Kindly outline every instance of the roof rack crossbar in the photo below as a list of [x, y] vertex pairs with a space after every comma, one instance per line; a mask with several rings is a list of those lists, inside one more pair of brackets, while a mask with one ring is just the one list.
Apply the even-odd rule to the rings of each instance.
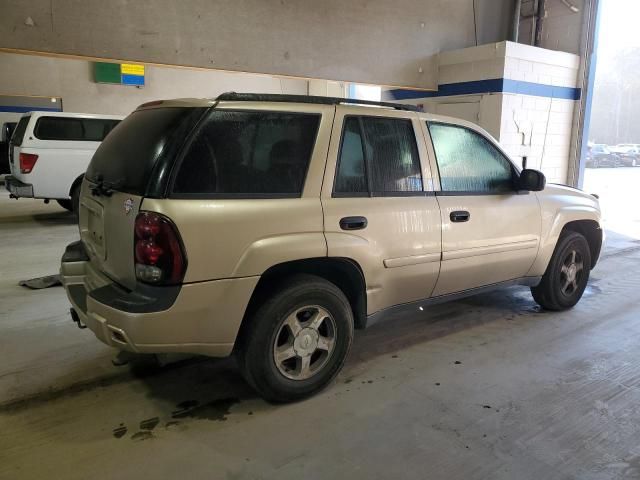
[[412, 105], [401, 104], [389, 102], [380, 102], [347, 98], [300, 95], [274, 94], [240, 93], [232, 92], [227, 92], [218, 96], [215, 100], [216, 102], [225, 101], [253, 101], [299, 103], [334, 105], [342, 104], [357, 105], [364, 105], [391, 108], [398, 110], [415, 111], [422, 111], [419, 107]]

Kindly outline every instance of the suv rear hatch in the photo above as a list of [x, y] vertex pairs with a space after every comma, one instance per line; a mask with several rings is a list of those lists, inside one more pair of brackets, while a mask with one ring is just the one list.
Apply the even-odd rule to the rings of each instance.
[[87, 170], [80, 198], [79, 225], [81, 238], [91, 262], [92, 269], [105, 275], [120, 285], [132, 290], [136, 287], [134, 251], [134, 234], [135, 220], [144, 197], [163, 198], [165, 191], [165, 184], [170, 174], [173, 163], [186, 138], [206, 109], [202, 107], [144, 107], [135, 111], [121, 122], [105, 139], [95, 153]]

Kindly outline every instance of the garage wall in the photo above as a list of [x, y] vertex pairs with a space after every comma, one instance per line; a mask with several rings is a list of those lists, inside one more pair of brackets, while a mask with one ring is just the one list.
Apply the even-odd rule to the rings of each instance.
[[354, 0], [346, 2], [342, 0], [182, 0], [114, 1], [92, 0], [1, 0], [0, 47], [134, 61], [171, 64], [396, 86], [436, 88], [436, 68], [431, 56], [439, 52], [506, 39], [511, 23], [512, 0]]
[[[588, 15], [591, 5], [589, 0], [570, 0], [570, 4], [579, 9], [575, 13], [560, 0], [545, 0], [545, 14], [543, 21], [540, 47], [553, 50], [557, 50], [577, 54], [583, 53], [582, 35], [585, 19]], [[519, 43], [532, 44], [534, 21], [530, 18], [521, 20], [519, 32]], [[523, 16], [532, 14], [537, 6], [537, 0], [524, 0], [522, 6]]]
[[[34, 110], [47, 111], [62, 111], [63, 107], [61, 98], [57, 97], [32, 96], [16, 95], [4, 95], [0, 94], [0, 127], [6, 122], [18, 122], [23, 113]], [[3, 129], [0, 142], [4, 142], [8, 139], [4, 138], [5, 132]]]
[[226, 91], [273, 93], [308, 94], [308, 81], [298, 79], [279, 79], [271, 76], [153, 66], [146, 66], [145, 79], [146, 85], [142, 88], [121, 85], [99, 84], [94, 82], [91, 62], [83, 60], [3, 53], [0, 52], [0, 63], [2, 70], [0, 77], [0, 95], [13, 95], [61, 97], [64, 110], [73, 112], [113, 114], [127, 114], [144, 102], [166, 98], [189, 97], [214, 97]]

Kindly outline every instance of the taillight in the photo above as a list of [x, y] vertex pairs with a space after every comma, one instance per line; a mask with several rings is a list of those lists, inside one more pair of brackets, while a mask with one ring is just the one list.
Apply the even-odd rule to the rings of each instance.
[[167, 218], [159, 214], [151, 212], [140, 212], [137, 216], [135, 222], [135, 236], [134, 249], [136, 278], [142, 282], [160, 285], [178, 284], [183, 280], [187, 263], [180, 237], [174, 224]]
[[20, 153], [19, 158], [20, 169], [21, 173], [26, 174], [31, 173], [38, 159], [38, 155], [34, 154]]

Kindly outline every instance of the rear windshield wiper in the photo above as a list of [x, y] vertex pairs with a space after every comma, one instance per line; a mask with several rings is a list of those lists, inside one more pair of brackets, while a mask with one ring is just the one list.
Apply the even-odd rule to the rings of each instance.
[[108, 197], [112, 196], [114, 190], [118, 189], [123, 185], [124, 181], [122, 180], [118, 180], [114, 182], [105, 182], [102, 174], [97, 174], [94, 182], [95, 184], [90, 189], [93, 196], [104, 196]]

